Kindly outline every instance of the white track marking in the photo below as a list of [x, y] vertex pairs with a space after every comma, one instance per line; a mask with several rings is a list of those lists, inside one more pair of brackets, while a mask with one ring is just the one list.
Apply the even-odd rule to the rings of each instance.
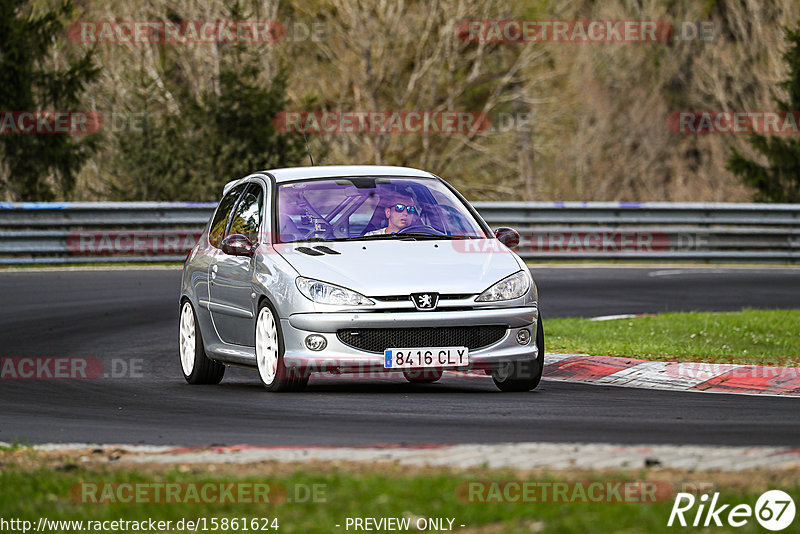
[[590, 321], [608, 321], [620, 319], [626, 319], [642, 317], [642, 314], [620, 314], [616, 315], [612, 315], [598, 316], [589, 318]]
[[658, 462], [659, 467], [698, 470], [738, 471], [742, 469], [788, 467], [800, 466], [800, 451], [787, 447], [722, 447], [700, 446], [593, 444], [570, 443], [514, 443], [493, 445], [477, 444], [456, 445], [433, 448], [316, 447], [310, 448], [251, 448], [240, 450], [201, 450], [171, 454], [147, 454], [123, 457], [123, 461], [135, 463], [248, 463], [268, 461], [297, 462], [320, 461], [328, 462], [343, 461], [368, 462], [387, 461], [410, 466], [432, 466], [466, 468], [478, 467], [526, 469], [539, 468], [563, 469], [574, 468], [596, 469], [601, 468], [643, 468], [648, 463]]
[[[477, 467], [527, 469], [539, 468], [558, 469], [642, 468], [655, 462], [659, 468], [668, 468], [707, 471], [736, 471], [761, 468], [778, 469], [800, 467], [800, 450], [790, 447], [745, 447], [690, 445], [633, 445], [577, 443], [530, 443], [472, 444], [410, 447], [246, 447], [248, 446], [180, 448], [173, 446], [106, 444], [43, 444], [29, 447], [34, 450], [88, 453], [94, 449], [126, 453], [117, 462], [130, 464], [153, 463], [167, 464], [188, 463], [217, 464], [245, 464], [268, 461], [286, 462], [337, 461], [370, 463], [382, 461], [411, 466], [431, 466], [465, 468]], [[1, 441], [0, 446], [10, 446]]]

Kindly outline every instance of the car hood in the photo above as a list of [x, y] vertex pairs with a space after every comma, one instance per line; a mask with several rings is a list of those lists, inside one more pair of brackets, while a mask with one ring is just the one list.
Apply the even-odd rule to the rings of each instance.
[[[476, 240], [389, 240], [371, 240], [347, 242], [287, 244], [275, 245], [276, 250], [303, 276], [343, 286], [368, 296], [406, 295], [411, 293], [432, 291], [442, 294], [478, 294], [499, 280], [522, 269], [514, 254], [494, 239]], [[307, 250], [314, 247], [316, 251], [332, 250], [339, 253], [322, 252], [322, 255], [309, 255]]]

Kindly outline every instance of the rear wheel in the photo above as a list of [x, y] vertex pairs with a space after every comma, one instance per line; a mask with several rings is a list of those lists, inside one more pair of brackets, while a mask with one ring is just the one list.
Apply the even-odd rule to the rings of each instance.
[[537, 359], [521, 360], [502, 363], [492, 370], [492, 377], [495, 384], [502, 392], [520, 392], [534, 390], [540, 382], [542, 375], [545, 350], [544, 337], [541, 315], [537, 321], [536, 344], [538, 350], [538, 355]]
[[419, 384], [424, 384], [433, 383], [441, 379], [443, 372], [441, 369], [404, 369], [403, 372], [404, 376], [408, 382]]
[[195, 313], [189, 299], [182, 303], [179, 327], [180, 358], [183, 375], [187, 382], [191, 384], [217, 384], [223, 379], [225, 369], [223, 365], [208, 358], [205, 353], [201, 335], [198, 327]]
[[272, 308], [265, 299], [260, 305], [255, 328], [255, 348], [258, 372], [262, 383], [269, 391], [277, 392], [302, 390], [307, 384], [309, 377], [305, 374], [297, 373], [297, 376], [290, 377], [284, 364], [283, 356], [285, 350], [279, 323], [277, 317]]

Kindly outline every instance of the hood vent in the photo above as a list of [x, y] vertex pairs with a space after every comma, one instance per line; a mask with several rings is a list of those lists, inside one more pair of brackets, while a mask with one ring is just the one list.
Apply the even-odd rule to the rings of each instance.
[[340, 255], [341, 253], [326, 246], [315, 246], [314, 249], [321, 252], [328, 254], [335, 255]]
[[302, 253], [312, 256], [322, 256], [327, 254], [334, 255], [340, 255], [341, 253], [326, 246], [316, 246], [312, 248], [308, 247], [301, 247], [296, 248], [295, 250]]
[[297, 247], [295, 250], [311, 256], [322, 256], [325, 254], [324, 253], [309, 247]]

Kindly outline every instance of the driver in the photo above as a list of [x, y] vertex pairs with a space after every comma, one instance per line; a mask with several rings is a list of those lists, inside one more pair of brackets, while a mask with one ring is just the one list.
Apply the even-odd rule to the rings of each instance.
[[370, 236], [396, 233], [405, 228], [410, 226], [418, 212], [413, 199], [407, 195], [399, 194], [390, 197], [390, 202], [384, 212], [387, 219], [387, 226], [382, 228], [365, 233], [364, 236]]

